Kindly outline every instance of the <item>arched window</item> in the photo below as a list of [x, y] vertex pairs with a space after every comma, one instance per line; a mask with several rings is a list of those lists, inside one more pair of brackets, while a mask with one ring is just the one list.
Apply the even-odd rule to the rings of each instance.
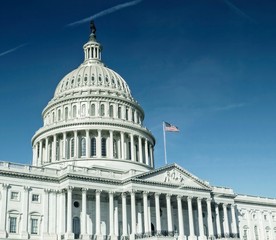
[[74, 144], [75, 146], [74, 142], [74, 138], [71, 138], [70, 143], [70, 157], [73, 158], [74, 156]]
[[92, 138], [91, 139], [91, 155], [92, 157], [96, 156], [96, 138], [94, 137]]
[[95, 116], [95, 104], [91, 104], [91, 116]]
[[86, 154], [86, 140], [83, 136], [83, 138], [81, 138], [81, 156], [85, 156]]
[[55, 120], [55, 112], [52, 112], [52, 121], [54, 124]]
[[135, 117], [134, 116], [134, 112], [135, 114], [134, 109], [132, 109], [132, 117], [131, 121], [134, 122]]
[[113, 156], [114, 158], [118, 158], [118, 145], [116, 139], [114, 139], [113, 142]]
[[49, 156], [48, 159], [49, 157], [49, 162], [52, 162], [52, 144], [49, 144]]
[[56, 154], [55, 158], [58, 162], [60, 159], [60, 143], [58, 140], [56, 143]]
[[255, 225], [254, 230], [255, 240], [259, 240], [258, 231], [258, 227], [256, 226]]
[[102, 155], [101, 153], [102, 157], [106, 157], [107, 156], [106, 145], [106, 138], [102, 138], [101, 141], [101, 151]]
[[112, 119], [114, 114], [113, 111], [113, 105], [110, 105], [109, 111], [109, 115]]
[[106, 105], [102, 104], [100, 106], [100, 116], [105, 116], [105, 106]]
[[76, 118], [77, 112], [77, 108], [75, 104], [73, 107], [73, 116], [71, 117]]
[[64, 118], [66, 122], [68, 119], [68, 107], [66, 107], [64, 113], [65, 115]]
[[81, 109], [81, 115], [83, 118], [86, 114], [86, 105], [84, 104], [82, 104]]
[[132, 155], [131, 150], [131, 142], [128, 142], [128, 159], [131, 159], [131, 153]]
[[118, 118], [121, 119], [121, 106], [119, 106], [118, 109]]
[[58, 121], [62, 120], [61, 119], [61, 110], [59, 108], [58, 113]]
[[127, 108], [126, 107], [125, 118], [127, 121], [128, 119], [129, 109]]

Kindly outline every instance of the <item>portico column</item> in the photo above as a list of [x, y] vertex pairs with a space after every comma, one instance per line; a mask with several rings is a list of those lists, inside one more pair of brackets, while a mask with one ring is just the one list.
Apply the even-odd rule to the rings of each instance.
[[29, 195], [30, 187], [28, 186], [24, 186], [23, 205], [22, 203], [23, 214], [22, 225], [22, 229], [21, 238], [29, 238], [28, 229], [28, 218], [29, 202]]
[[45, 236], [49, 235], [49, 197], [50, 189], [44, 189], [44, 195], [43, 212], [44, 220], [43, 235]]
[[142, 205], [140, 201], [137, 204], [137, 225], [138, 223], [137, 230], [137, 235], [138, 233], [139, 237], [142, 237], [142, 231], [143, 233], [142, 228], [143, 228], [142, 223]]
[[100, 199], [101, 190], [98, 190], [97, 188], [96, 193], [96, 233], [97, 237], [101, 236], [101, 211], [100, 206], [101, 208]]
[[86, 130], [86, 158], [90, 158], [91, 156], [91, 143], [90, 139], [89, 130]]
[[133, 134], [130, 134], [131, 149], [131, 161], [135, 161], [134, 146], [134, 138]]
[[179, 230], [179, 239], [183, 240], [184, 238], [185, 240], [184, 231], [184, 225], [183, 218], [182, 203], [182, 196], [178, 195], [177, 198], [177, 202], [178, 214]]
[[219, 205], [217, 202], [215, 205], [216, 220], [217, 233], [217, 237], [220, 238], [221, 236], [221, 231], [220, 218], [219, 209]]
[[125, 141], [124, 132], [119, 133], [121, 134], [121, 159], [125, 159], [125, 148], [124, 143]]
[[63, 132], [63, 152], [62, 156], [63, 154], [62, 158], [65, 159], [66, 159], [66, 132]]
[[152, 235], [151, 228], [151, 210], [150, 201], [151, 203], [150, 198], [148, 198], [148, 205], [147, 203], [148, 209], [148, 224], [149, 234]]
[[78, 136], [77, 131], [74, 131], [74, 157], [77, 158], [78, 158]]
[[123, 228], [122, 233], [123, 237], [126, 237], [127, 235], [127, 215], [126, 200], [126, 194], [124, 191], [121, 196], [122, 196], [122, 224]]
[[224, 231], [224, 235], [225, 237], [229, 237], [229, 226], [228, 219], [227, 208], [227, 204], [224, 203], [223, 206], [223, 217], [224, 215], [223, 219], [224, 219], [223, 223]]
[[139, 162], [142, 163], [143, 163], [142, 150], [142, 141], [141, 136], [138, 137], [139, 151]]
[[49, 139], [50, 138], [46, 137], [45, 144], [45, 158], [44, 162], [46, 163], [50, 162], [49, 161], [48, 155], [49, 157], [49, 153], [48, 150], [49, 152], [48, 146], [49, 148]]
[[57, 136], [55, 133], [53, 137], [52, 152], [52, 162], [55, 162], [56, 160], [56, 150], [57, 140]]
[[161, 235], [161, 226], [160, 211], [160, 205], [159, 198], [160, 194], [159, 193], [155, 193], [155, 204], [156, 220], [156, 227], [157, 235]]
[[235, 206], [233, 203], [231, 206], [232, 223], [232, 233], [234, 237], [237, 237], [237, 228], [236, 217], [235, 210]]
[[133, 190], [130, 192], [131, 196], [131, 218], [132, 234], [134, 238], [136, 233], [137, 232], [136, 225], [136, 207], [135, 194], [135, 190]]
[[6, 238], [7, 236], [6, 227], [7, 205], [7, 194], [9, 186], [9, 184], [7, 184], [3, 183], [2, 186], [1, 202], [1, 213], [3, 214], [0, 214], [0, 237], [2, 238]]
[[59, 235], [61, 235], [65, 233], [65, 226], [66, 220], [65, 218], [66, 214], [66, 210], [65, 208], [66, 204], [65, 191], [63, 188], [59, 193], [59, 206], [58, 211], [60, 216], [59, 221], [60, 222], [59, 227]]
[[169, 236], [173, 236], [173, 232], [172, 219], [171, 202], [171, 194], [166, 194], [166, 200], [167, 214], [167, 218], [168, 230], [168, 234]]
[[118, 201], [116, 198], [114, 201], [114, 207], [115, 205], [114, 212], [114, 228], [115, 236], [118, 237], [119, 235], [119, 230], [118, 215], [119, 215], [118, 210]]
[[97, 148], [96, 153], [98, 158], [101, 158], [102, 157], [101, 144], [101, 137], [102, 139], [101, 134], [101, 130], [98, 130], [98, 134], [96, 148]]
[[73, 187], [71, 186], [70, 185], [67, 189], [67, 231], [66, 233], [67, 239], [73, 239], [74, 236], [72, 232], [72, 195]]
[[148, 192], [143, 192], [143, 202], [144, 218], [144, 228], [145, 236], [149, 236], [150, 235], [149, 228], [148, 213]]
[[82, 209], [81, 226], [81, 231], [82, 239], [89, 239], [89, 235], [87, 233], [87, 193], [88, 189], [86, 188], [82, 188]]
[[213, 237], [214, 235], [213, 225], [212, 220], [212, 214], [211, 205], [211, 201], [210, 199], [206, 199], [207, 207], [207, 215], [208, 229], [209, 237]]
[[114, 229], [114, 193], [115, 192], [111, 191], [109, 193], [109, 220], [110, 230], [109, 235], [111, 239], [115, 238]]
[[199, 231], [199, 235], [200, 239], [204, 239], [204, 231], [203, 224], [202, 209], [202, 201], [201, 203], [202, 199], [201, 198], [197, 198], [198, 212], [198, 219]]
[[113, 135], [113, 131], [111, 130], [109, 131], [110, 135], [110, 139], [109, 143], [110, 141], [109, 154], [110, 158], [113, 158], [114, 156], [113, 152], [114, 154], [113, 143], [114, 142]]
[[189, 240], [193, 240], [195, 238], [194, 225], [193, 215], [192, 202], [192, 197], [188, 196], [187, 199], [188, 205], [188, 209], [189, 225], [189, 232], [190, 230]]
[[146, 138], [145, 141], [145, 154], [146, 164], [149, 165], [148, 152], [148, 142]]

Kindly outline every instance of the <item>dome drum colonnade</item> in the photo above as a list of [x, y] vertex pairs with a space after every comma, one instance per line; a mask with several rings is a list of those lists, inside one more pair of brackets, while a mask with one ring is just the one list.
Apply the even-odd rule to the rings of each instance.
[[[105, 66], [101, 61], [101, 46], [96, 40], [95, 32], [92, 31], [89, 41], [84, 46], [84, 53], [85, 59], [83, 63], [80, 67], [67, 74], [57, 86], [54, 97], [43, 111], [44, 127], [39, 130], [32, 139], [33, 151], [33, 165], [38, 166], [47, 165], [51, 164], [54, 168], [61, 161], [65, 162], [72, 161], [80, 166], [87, 165], [82, 161], [74, 161], [87, 159], [91, 160], [131, 160], [131, 162], [139, 163], [142, 168], [149, 169], [154, 167], [154, 147], [155, 141], [152, 135], [143, 125], [144, 114], [143, 110], [131, 95], [129, 88], [123, 78], [118, 74]], [[113, 161], [114, 166], [121, 167], [120, 162]], [[106, 164], [103, 162], [97, 161], [97, 164]]]

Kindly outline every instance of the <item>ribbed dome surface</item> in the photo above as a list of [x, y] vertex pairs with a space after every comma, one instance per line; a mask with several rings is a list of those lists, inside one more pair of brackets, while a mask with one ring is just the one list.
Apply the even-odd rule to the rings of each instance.
[[125, 95], [125, 97], [132, 99], [131, 93], [129, 88], [125, 81], [119, 74], [112, 70], [106, 67], [101, 63], [84, 63], [74, 70], [69, 73], [61, 80], [56, 89], [55, 93], [54, 98], [56, 98], [62, 95], [72, 92], [84, 90], [104, 90], [114, 92]]

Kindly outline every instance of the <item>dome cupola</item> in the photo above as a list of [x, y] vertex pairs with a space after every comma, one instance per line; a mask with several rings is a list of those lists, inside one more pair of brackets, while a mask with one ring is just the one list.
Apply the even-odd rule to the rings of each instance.
[[84, 52], [84, 62], [77, 68], [69, 73], [61, 80], [57, 86], [53, 97], [42, 112], [44, 122], [44, 126], [37, 131], [32, 139], [33, 151], [33, 165], [59, 168], [65, 165], [72, 164], [80, 166], [106, 166], [117, 169], [133, 169], [143, 172], [153, 168], [154, 166], [154, 159], [153, 154], [154, 150], [155, 140], [150, 131], [143, 126], [144, 114], [143, 110], [136, 100], [132, 97], [131, 92], [126, 82], [119, 74], [105, 66], [101, 59], [101, 44], [96, 41], [96, 28], [94, 22], [91, 22], [90, 27], [91, 31], [88, 42], [83, 46]]

